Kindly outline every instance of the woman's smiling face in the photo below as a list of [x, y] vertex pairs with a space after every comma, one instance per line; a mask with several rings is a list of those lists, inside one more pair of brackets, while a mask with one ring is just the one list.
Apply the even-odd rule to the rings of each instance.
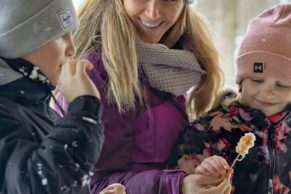
[[182, 12], [185, 2], [184, 0], [123, 0], [124, 7], [127, 14], [130, 18], [134, 24], [136, 29], [140, 36], [143, 41], [149, 43], [158, 43], [164, 34], [173, 26], [180, 16]]

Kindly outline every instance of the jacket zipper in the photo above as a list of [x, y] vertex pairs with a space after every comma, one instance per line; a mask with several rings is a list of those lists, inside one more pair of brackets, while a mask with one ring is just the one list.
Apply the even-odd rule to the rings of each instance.
[[274, 175], [276, 166], [275, 159], [276, 155], [275, 150], [273, 144], [274, 135], [275, 131], [275, 126], [273, 125], [272, 124], [269, 128], [268, 142], [268, 146], [270, 157], [270, 163], [269, 174], [268, 187], [269, 189], [268, 194], [273, 194], [273, 187], [272, 182]]

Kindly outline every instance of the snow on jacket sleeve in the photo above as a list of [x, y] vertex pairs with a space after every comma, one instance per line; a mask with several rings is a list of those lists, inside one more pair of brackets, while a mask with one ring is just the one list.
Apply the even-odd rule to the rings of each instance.
[[[84, 96], [76, 99], [70, 104], [68, 112], [64, 118], [60, 118], [54, 124], [46, 118], [41, 115], [34, 118], [36, 121], [34, 127], [17, 115], [13, 115], [0, 107], [0, 193], [18, 194], [23, 193], [38, 193], [36, 194], [47, 193], [55, 194], [62, 193], [81, 193], [87, 187], [90, 176], [90, 170], [99, 157], [102, 144], [103, 144], [103, 129], [99, 121], [101, 112], [99, 100], [91, 96]], [[39, 132], [46, 127], [54, 129], [46, 136], [44, 133]], [[38, 134], [31, 133], [32, 128], [38, 128]], [[37, 126], [39, 122], [39, 120], [43, 120], [42, 126]]]

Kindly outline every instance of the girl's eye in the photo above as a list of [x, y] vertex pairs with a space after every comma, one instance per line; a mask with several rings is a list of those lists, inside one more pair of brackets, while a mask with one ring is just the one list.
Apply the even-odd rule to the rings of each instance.
[[253, 79], [255, 78], [251, 79], [252, 82], [259, 83], [263, 83], [265, 81], [261, 79]]
[[279, 87], [284, 88], [291, 88], [291, 86], [285, 84], [279, 83], [275, 84]]

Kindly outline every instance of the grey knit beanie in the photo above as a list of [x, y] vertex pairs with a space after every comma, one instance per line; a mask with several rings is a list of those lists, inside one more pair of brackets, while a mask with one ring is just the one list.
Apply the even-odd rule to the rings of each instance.
[[48, 42], [69, 32], [76, 29], [78, 25], [77, 17], [75, 11], [72, 0], [1, 0], [0, 3], [0, 56], [7, 58], [19, 58], [39, 48]]

